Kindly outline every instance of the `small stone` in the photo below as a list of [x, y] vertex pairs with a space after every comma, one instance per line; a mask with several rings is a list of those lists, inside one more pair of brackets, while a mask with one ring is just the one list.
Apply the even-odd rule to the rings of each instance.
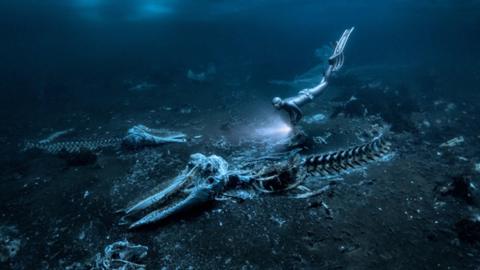
[[480, 173], [480, 163], [476, 163], [474, 166], [475, 171], [479, 173]]

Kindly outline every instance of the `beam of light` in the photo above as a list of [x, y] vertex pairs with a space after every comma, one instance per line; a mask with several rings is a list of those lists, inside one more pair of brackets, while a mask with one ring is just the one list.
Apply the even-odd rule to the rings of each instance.
[[271, 122], [271, 124], [265, 127], [259, 128], [258, 127], [255, 131], [256, 135], [264, 137], [287, 137], [290, 133], [292, 131], [292, 127], [286, 123], [282, 120], [278, 119], [278, 120]]

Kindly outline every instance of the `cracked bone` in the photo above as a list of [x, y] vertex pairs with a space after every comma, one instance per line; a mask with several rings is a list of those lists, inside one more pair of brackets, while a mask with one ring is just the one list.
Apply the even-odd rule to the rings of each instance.
[[[146, 225], [158, 222], [176, 214], [214, 200], [214, 195], [222, 191], [231, 173], [228, 169], [228, 163], [222, 158], [216, 155], [206, 156], [199, 153], [190, 155], [190, 161], [187, 167], [168, 187], [157, 193], [141, 201], [125, 211], [126, 215], [137, 213], [154, 205], [159, 205], [165, 202], [176, 193], [182, 190], [187, 192], [188, 196], [173, 204], [162, 209], [153, 211], [131, 225], [128, 229], [134, 229]], [[194, 187], [189, 189], [192, 185]]]
[[96, 266], [94, 269], [127, 269], [138, 270], [145, 269], [146, 265], [140, 263], [147, 255], [148, 251], [148, 247], [142, 245], [136, 244], [131, 243], [126, 240], [115, 242], [105, 247], [103, 257], [100, 253], [97, 254], [95, 262]]
[[[285, 157], [281, 161], [273, 154], [254, 159], [238, 158], [236, 162], [244, 163], [244, 166], [229, 168], [229, 164], [221, 157], [214, 155], [208, 156], [198, 153], [190, 155], [190, 161], [179, 177], [170, 186], [156, 194], [147, 198], [136, 204], [125, 212], [130, 213], [137, 213], [159, 203], [169, 203], [154, 210], [130, 224], [129, 229], [136, 229], [140, 227], [163, 221], [176, 215], [214, 201], [218, 199], [232, 198], [240, 201], [244, 199], [229, 192], [247, 186], [258, 192], [267, 193], [274, 193], [297, 189], [304, 192], [291, 198], [303, 199], [318, 195], [329, 189], [330, 185], [317, 189], [310, 189], [301, 187], [309, 178], [313, 179], [320, 175], [329, 179], [336, 177], [343, 173], [349, 173], [349, 170], [360, 168], [373, 161], [382, 161], [390, 159], [391, 144], [383, 139], [382, 133], [368, 143], [333, 152], [313, 155], [305, 158], [297, 156], [298, 152], [294, 150], [281, 154]], [[267, 163], [260, 163], [260, 168], [253, 165], [261, 160], [271, 160]], [[250, 198], [250, 194], [242, 194], [246, 198]], [[267, 169], [262, 168], [268, 164]], [[327, 211], [328, 206], [324, 206]]]
[[57, 154], [63, 151], [70, 153], [78, 153], [82, 151], [82, 150], [93, 151], [100, 149], [111, 147], [115, 147], [119, 144], [120, 140], [119, 138], [109, 138], [105, 139], [82, 140], [72, 141], [63, 141], [55, 142], [55, 141], [39, 143], [31, 142], [27, 142], [22, 150], [23, 151], [27, 151], [33, 149], [37, 149], [52, 154]]
[[58, 138], [70, 133], [74, 131], [74, 129], [72, 128], [68, 129], [55, 132], [51, 134], [46, 138], [39, 141], [37, 142], [40, 144], [47, 144], [52, 142]]
[[150, 224], [159, 222], [171, 216], [188, 210], [209, 202], [213, 199], [213, 194], [212, 190], [207, 187], [201, 187], [193, 190], [188, 196], [188, 197], [172, 206], [165, 209], [157, 210], [152, 212], [129, 226], [129, 229], [133, 229]]
[[459, 145], [463, 143], [464, 142], [464, 138], [463, 136], [459, 136], [454, 138], [446, 142], [441, 144], [440, 147], [454, 147]]
[[143, 200], [126, 210], [124, 214], [129, 215], [137, 213], [156, 204], [160, 204], [164, 202], [174, 193], [183, 188], [190, 178], [195, 171], [197, 167], [193, 167], [188, 173], [183, 173], [178, 176], [173, 180], [171, 185], [159, 192]]
[[187, 140], [186, 135], [180, 132], [175, 132], [163, 129], [157, 129], [149, 128], [143, 125], [136, 125], [128, 130], [127, 136], [124, 137], [122, 142], [125, 147], [131, 148], [135, 148], [145, 146], [152, 146], [164, 144], [169, 143], [185, 143]]

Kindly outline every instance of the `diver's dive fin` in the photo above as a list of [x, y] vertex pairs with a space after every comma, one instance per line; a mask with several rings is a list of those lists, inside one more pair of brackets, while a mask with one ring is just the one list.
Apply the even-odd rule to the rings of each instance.
[[353, 26], [352, 28], [345, 30], [342, 35], [340, 39], [337, 41], [336, 46], [332, 55], [329, 59], [329, 63], [333, 66], [333, 71], [336, 71], [340, 69], [343, 65], [344, 61], [344, 57], [343, 52], [344, 50], [351, 33], [352, 33], [355, 28]]

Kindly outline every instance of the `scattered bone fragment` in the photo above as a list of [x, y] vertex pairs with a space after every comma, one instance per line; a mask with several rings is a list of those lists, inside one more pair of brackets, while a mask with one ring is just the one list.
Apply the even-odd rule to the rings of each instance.
[[136, 125], [128, 130], [127, 136], [123, 138], [122, 144], [128, 148], [136, 148], [146, 146], [152, 146], [164, 144], [169, 143], [186, 143], [186, 135], [180, 132], [176, 132], [164, 129], [155, 129], [147, 127], [143, 125]]
[[101, 270], [142, 270], [146, 269], [146, 265], [142, 264], [142, 260], [147, 256], [148, 251], [148, 247], [142, 245], [130, 243], [130, 242], [126, 240], [122, 240], [113, 243], [104, 248], [104, 254], [98, 253], [95, 260], [95, 267], [92, 269]]
[[4, 263], [9, 261], [13, 259], [17, 254], [20, 250], [21, 246], [21, 241], [18, 235], [18, 230], [13, 226], [5, 226], [1, 225], [0, 228], [0, 263]]
[[448, 141], [441, 144], [440, 147], [454, 147], [459, 145], [463, 143], [464, 142], [464, 138], [463, 136], [459, 136], [449, 140]]
[[45, 144], [50, 143], [59, 138], [74, 131], [74, 129], [72, 128], [68, 129], [55, 132], [51, 134], [46, 138], [39, 141], [38, 143], [41, 144]]

